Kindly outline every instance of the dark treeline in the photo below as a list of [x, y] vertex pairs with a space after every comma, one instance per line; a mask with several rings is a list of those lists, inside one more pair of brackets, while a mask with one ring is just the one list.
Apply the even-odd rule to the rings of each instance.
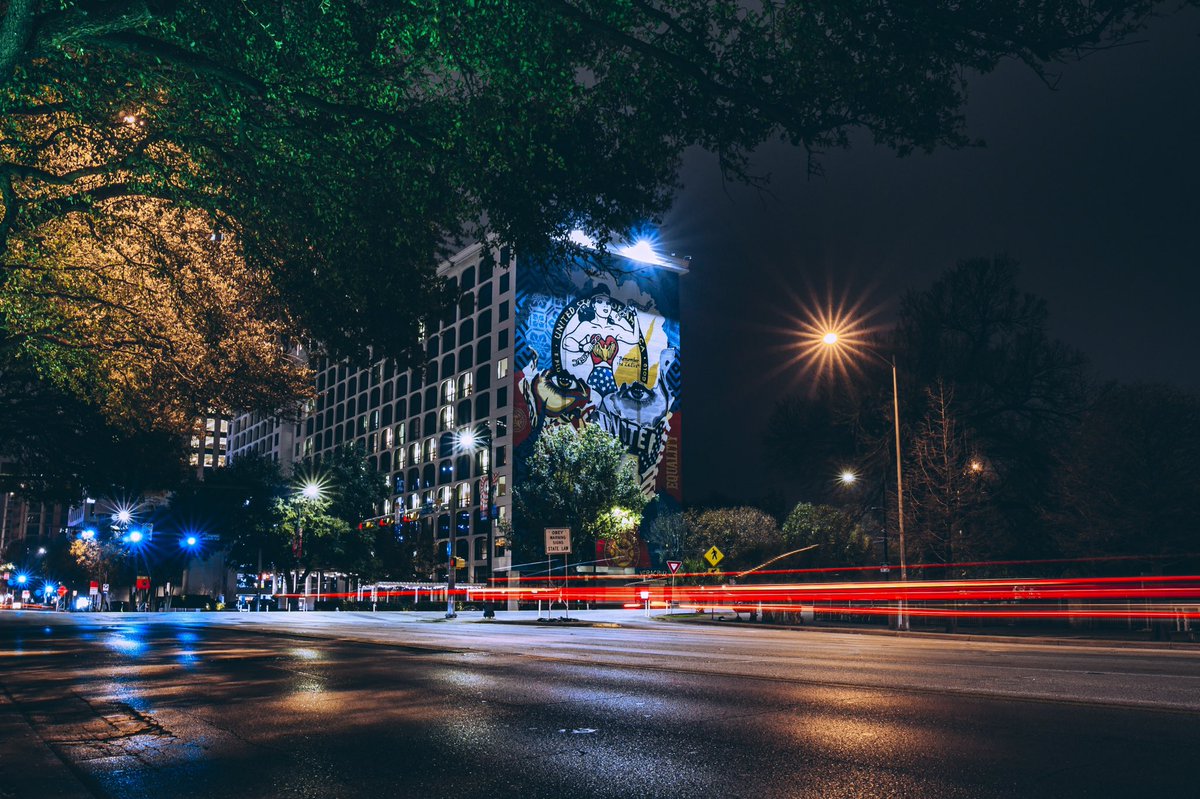
[[[1200, 487], [1200, 397], [1172, 386], [1105, 382], [1093, 378], [1083, 355], [1050, 337], [1046, 302], [1019, 289], [1017, 264], [1006, 257], [962, 261], [926, 290], [912, 292], [903, 299], [896, 327], [866, 338], [849, 370], [819, 375], [811, 395], [782, 400], [773, 411], [766, 444], [771, 464], [793, 481], [802, 501], [840, 506], [877, 537], [885, 530], [891, 534], [891, 563], [897, 563], [895, 443], [890, 374], [866, 347], [897, 364], [908, 563], [929, 565], [928, 577], [946, 574], [940, 566], [980, 561], [1077, 560], [1044, 567], [1056, 573], [1169, 573], [1197, 567], [1200, 548], [1192, 539], [1200, 524], [1200, 506], [1194, 500]], [[835, 477], [848, 469], [858, 478], [848, 485]]]

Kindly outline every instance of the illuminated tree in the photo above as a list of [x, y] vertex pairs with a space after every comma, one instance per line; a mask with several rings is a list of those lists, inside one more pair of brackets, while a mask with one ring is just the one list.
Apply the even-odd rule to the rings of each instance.
[[641, 491], [636, 459], [631, 458], [622, 444], [597, 425], [585, 425], [578, 431], [570, 425], [559, 425], [545, 429], [535, 442], [533, 451], [525, 462], [522, 484], [514, 491], [515, 545], [521, 563], [545, 558], [543, 532], [545, 527], [571, 527], [574, 552], [577, 558], [599, 539], [618, 536], [629, 530], [629, 521], [639, 518], [647, 500]]

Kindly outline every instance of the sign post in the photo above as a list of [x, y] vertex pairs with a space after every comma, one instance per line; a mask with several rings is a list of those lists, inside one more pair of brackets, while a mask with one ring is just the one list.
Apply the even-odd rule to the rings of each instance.
[[[709, 562], [711, 568], [709, 569], [710, 573], [716, 573], [716, 566], [724, 557], [723, 553], [714, 545], [704, 554], [704, 558]], [[715, 620], [715, 605], [711, 609], [711, 617]]]
[[675, 577], [677, 572], [681, 565], [681, 561], [670, 560], [666, 562], [671, 574], [671, 589], [668, 615], [673, 614], [674, 600]]
[[[572, 553], [571, 531], [569, 527], [545, 528], [545, 544], [549, 564], [551, 554], [562, 554], [564, 562], [564, 588], [567, 588], [568, 579], [567, 564], [568, 556]], [[569, 618], [569, 599], [565, 599], [565, 618]]]

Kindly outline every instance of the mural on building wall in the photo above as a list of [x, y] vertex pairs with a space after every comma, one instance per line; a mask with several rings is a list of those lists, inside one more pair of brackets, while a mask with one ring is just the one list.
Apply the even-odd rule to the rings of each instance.
[[621, 441], [637, 462], [643, 490], [649, 496], [658, 495], [667, 506], [677, 508], [681, 498], [680, 469], [680, 356], [678, 272], [614, 256], [612, 273], [597, 274], [581, 269], [525, 269], [518, 272], [515, 317], [515, 387], [513, 429], [518, 482], [524, 460], [540, 432], [550, 426], [596, 424]]

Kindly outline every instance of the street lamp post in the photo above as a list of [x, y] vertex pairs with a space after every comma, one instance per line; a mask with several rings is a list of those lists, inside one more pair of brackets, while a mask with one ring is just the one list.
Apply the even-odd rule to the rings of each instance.
[[322, 499], [323, 490], [320, 483], [313, 481], [306, 482], [300, 492], [296, 493], [293, 498], [296, 505], [296, 516], [295, 535], [293, 543], [293, 552], [297, 566], [295, 580], [293, 584], [297, 594], [297, 600], [299, 604], [299, 586], [300, 566], [303, 555], [303, 533], [304, 511], [307, 504]]
[[[855, 347], [869, 353], [889, 366], [891, 370], [893, 394], [893, 416], [895, 441], [897, 502], [898, 514], [897, 523], [899, 546], [900, 579], [902, 584], [907, 582], [903, 492], [901, 438], [899, 412], [897, 367], [895, 357], [887, 358], [873, 349], [860, 345]], [[906, 631], [909, 627], [903, 595], [898, 602], [897, 629]], [[831, 331], [824, 334], [821, 338], [822, 343], [829, 347], [838, 347], [841, 342], [841, 338], [838, 333]]]
[[[492, 554], [494, 546], [494, 521], [492, 517], [492, 453], [491, 448], [492, 440], [490, 428], [482, 436], [475, 427], [457, 431], [454, 436], [455, 448], [460, 452], [483, 452], [483, 482], [485, 487], [481, 494], [480, 500], [487, 516], [487, 538], [485, 550], [485, 569], [486, 581], [490, 582], [492, 574]], [[453, 551], [454, 533], [455, 525], [452, 524], [449, 563], [451, 571], [448, 585], [453, 589], [453, 569], [455, 562]], [[495, 611], [490, 600], [484, 599], [484, 618], [494, 618]], [[452, 599], [448, 605], [447, 618], [455, 618]]]

